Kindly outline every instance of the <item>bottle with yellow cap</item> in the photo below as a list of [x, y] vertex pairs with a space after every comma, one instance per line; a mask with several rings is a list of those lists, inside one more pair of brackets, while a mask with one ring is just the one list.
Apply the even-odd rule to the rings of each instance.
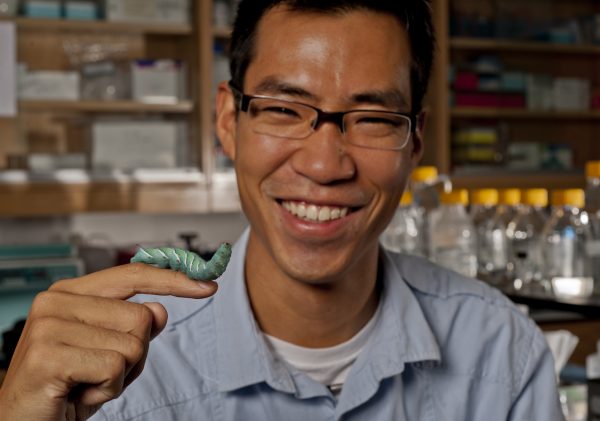
[[412, 171], [410, 182], [410, 190], [413, 195], [413, 203], [423, 214], [423, 219], [422, 234], [424, 238], [426, 254], [429, 254], [430, 247], [428, 242], [429, 240], [429, 225], [430, 213], [440, 206], [440, 195], [442, 191], [451, 191], [451, 183], [448, 175], [439, 174], [438, 169], [434, 166], [419, 166]]
[[380, 237], [381, 244], [387, 249], [396, 252], [425, 256], [424, 243], [421, 230], [423, 215], [413, 204], [412, 193], [409, 191], [405, 191], [402, 196], [399, 206], [396, 211], [394, 216]]
[[489, 234], [487, 227], [494, 215], [498, 201], [498, 190], [489, 188], [478, 189], [472, 190], [470, 194], [470, 215], [475, 228], [476, 234], [478, 269], [478, 278], [487, 281], [489, 277], [488, 266], [492, 259], [492, 239]]
[[429, 232], [430, 232], [430, 258], [436, 263], [469, 277], [477, 277], [477, 263], [475, 230], [471, 219], [466, 210], [468, 203], [468, 192], [464, 188], [449, 192], [443, 192], [441, 196], [441, 206], [431, 213]]
[[592, 267], [592, 273], [595, 281], [594, 286], [594, 294], [600, 296], [600, 161], [588, 161], [585, 167], [586, 180], [585, 197], [585, 209], [588, 214], [592, 240], [588, 243], [586, 248]]
[[509, 222], [506, 231], [509, 243], [509, 256], [508, 275], [512, 282], [515, 289], [535, 289], [542, 280], [542, 270], [543, 264], [542, 259], [541, 236], [547, 220], [548, 190], [540, 188], [522, 190], [521, 203], [513, 220]]
[[587, 161], [585, 167], [586, 184], [585, 193], [585, 208], [589, 215], [595, 214], [600, 211], [600, 161]]
[[509, 262], [509, 247], [508, 238], [506, 232], [509, 222], [513, 219], [516, 214], [517, 207], [520, 202], [520, 190], [516, 188], [498, 190], [498, 203], [494, 214], [490, 220], [482, 227], [487, 238], [487, 245], [490, 250], [490, 259], [482, 262], [486, 275], [485, 280], [495, 285], [499, 285], [505, 283], [508, 279], [507, 273]]
[[586, 252], [586, 244], [591, 238], [588, 216], [584, 209], [584, 191], [580, 189], [555, 190], [551, 195], [552, 213], [545, 226], [542, 235], [542, 246], [545, 286], [558, 296], [587, 297], [591, 295], [593, 288], [593, 276], [590, 261]]

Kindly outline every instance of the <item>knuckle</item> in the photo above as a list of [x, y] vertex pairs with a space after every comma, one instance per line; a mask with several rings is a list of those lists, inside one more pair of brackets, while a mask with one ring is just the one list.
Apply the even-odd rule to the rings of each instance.
[[46, 342], [48, 338], [52, 338], [57, 330], [60, 323], [56, 318], [50, 317], [38, 317], [31, 320], [29, 330], [29, 341], [34, 342]]
[[48, 291], [44, 291], [37, 294], [34, 298], [31, 308], [30, 313], [30, 317], [34, 318], [39, 316], [45, 313], [46, 309], [51, 309], [53, 306], [52, 302], [53, 302], [55, 296], [53, 292]]
[[105, 357], [106, 373], [109, 378], [113, 379], [118, 378], [123, 376], [125, 371], [127, 362], [125, 357], [120, 353], [116, 351], [107, 351]]
[[60, 291], [65, 289], [65, 287], [73, 282], [73, 278], [67, 278], [60, 280], [53, 283], [48, 289], [48, 291]]
[[144, 269], [145, 265], [146, 264], [140, 263], [131, 263], [125, 266], [126, 274], [131, 277], [136, 277], [140, 275]]
[[56, 359], [52, 358], [54, 354], [50, 348], [46, 346], [31, 346], [27, 348], [24, 360], [25, 369], [39, 374], [39, 373], [47, 370], [52, 371], [55, 360]]
[[127, 348], [128, 350], [128, 360], [133, 363], [135, 363], [142, 359], [146, 351], [146, 346], [144, 342], [138, 338], [134, 336], [130, 336], [130, 342]]
[[151, 310], [147, 307], [138, 303], [134, 308], [136, 309], [133, 316], [134, 318], [134, 322], [138, 325], [146, 327], [151, 326], [153, 321], [153, 314]]

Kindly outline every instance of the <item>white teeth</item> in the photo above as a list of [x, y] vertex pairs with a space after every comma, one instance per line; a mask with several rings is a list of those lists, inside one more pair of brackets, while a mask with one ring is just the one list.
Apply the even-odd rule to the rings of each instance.
[[343, 207], [317, 206], [317, 205], [286, 201], [282, 203], [284, 208], [294, 215], [298, 216], [300, 218], [316, 222], [324, 222], [341, 218], [347, 215], [349, 210], [347, 207]]
[[309, 205], [307, 209], [306, 219], [313, 220], [317, 220], [318, 218], [318, 210], [317, 206], [313, 205]]

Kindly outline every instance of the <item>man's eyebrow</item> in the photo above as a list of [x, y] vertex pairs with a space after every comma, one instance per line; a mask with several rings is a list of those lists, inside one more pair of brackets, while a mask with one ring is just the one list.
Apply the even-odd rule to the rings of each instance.
[[405, 94], [395, 88], [390, 90], [378, 90], [360, 93], [355, 94], [351, 96], [351, 102], [358, 104], [371, 104], [383, 106], [387, 108], [402, 109], [410, 108], [410, 104]]
[[317, 96], [302, 88], [301, 87], [280, 81], [274, 78], [267, 78], [255, 87], [255, 93], [259, 95], [274, 95], [281, 94], [288, 95], [314, 101], [318, 100]]
[[[349, 103], [358, 105], [362, 104], [379, 105], [387, 108], [399, 110], [409, 108], [410, 104], [405, 94], [396, 89], [391, 89], [387, 90], [374, 90], [354, 94], [349, 97]], [[287, 95], [301, 98], [310, 101], [318, 101], [319, 97], [312, 93], [296, 85], [290, 84], [274, 78], [267, 78], [255, 87], [255, 94], [262, 95]]]

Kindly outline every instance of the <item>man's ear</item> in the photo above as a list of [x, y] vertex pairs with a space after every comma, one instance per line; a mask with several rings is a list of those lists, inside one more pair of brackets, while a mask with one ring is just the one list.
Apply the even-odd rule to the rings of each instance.
[[216, 133], [223, 148], [224, 154], [234, 162], [235, 156], [236, 142], [235, 144], [237, 125], [237, 115], [234, 97], [226, 81], [219, 83], [216, 99]]

